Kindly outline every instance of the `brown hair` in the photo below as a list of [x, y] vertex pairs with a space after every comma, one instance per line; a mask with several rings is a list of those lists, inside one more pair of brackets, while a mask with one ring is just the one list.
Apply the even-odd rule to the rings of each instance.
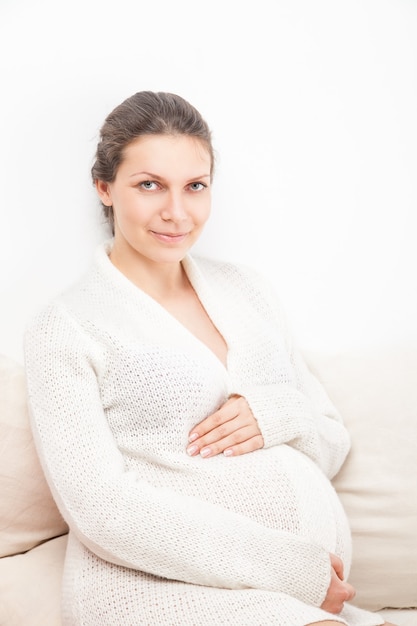
[[[124, 158], [124, 151], [129, 144], [140, 136], [149, 135], [184, 135], [197, 138], [202, 141], [210, 154], [211, 162], [211, 175], [214, 169], [214, 154], [209, 127], [197, 109], [184, 99], [176, 94], [164, 92], [141, 91], [128, 98], [119, 105], [107, 116], [101, 129], [94, 162], [91, 172], [94, 185], [97, 180], [108, 182], [113, 182], [117, 174], [118, 169]], [[102, 204], [105, 217], [114, 232], [114, 221], [113, 208]]]

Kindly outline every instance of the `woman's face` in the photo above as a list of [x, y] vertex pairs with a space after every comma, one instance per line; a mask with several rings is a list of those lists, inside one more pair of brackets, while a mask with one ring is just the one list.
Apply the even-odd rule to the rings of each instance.
[[210, 214], [211, 200], [211, 157], [201, 140], [189, 136], [147, 135], [137, 139], [126, 147], [123, 160], [119, 167], [114, 182], [108, 183], [97, 181], [96, 187], [103, 204], [113, 207], [115, 230], [113, 251], [126, 262], [135, 262], [139, 259], [160, 263], [180, 261], [198, 238]]

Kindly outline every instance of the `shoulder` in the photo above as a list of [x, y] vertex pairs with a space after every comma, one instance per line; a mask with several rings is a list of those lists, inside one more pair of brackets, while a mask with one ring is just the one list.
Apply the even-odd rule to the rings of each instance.
[[276, 287], [266, 275], [254, 267], [243, 263], [232, 262], [205, 257], [195, 256], [193, 258], [199, 270], [212, 285], [220, 287], [242, 295], [246, 300], [260, 304], [268, 302], [272, 306], [281, 308]]
[[27, 321], [24, 335], [26, 344], [30, 340], [54, 341], [60, 336], [64, 337], [80, 329], [80, 319], [90, 317], [89, 310], [97, 299], [97, 288], [101, 282], [97, 277], [97, 264], [95, 260], [90, 267], [80, 276], [35, 311]]
[[74, 346], [79, 343], [79, 339], [83, 334], [77, 320], [65, 306], [61, 297], [58, 297], [48, 304], [34, 313], [28, 321], [25, 327], [23, 338], [23, 344], [26, 360], [30, 353], [40, 355], [47, 352], [58, 351], [59, 346]]
[[212, 291], [229, 307], [243, 311], [247, 319], [253, 314], [255, 319], [260, 319], [274, 326], [278, 326], [285, 336], [289, 336], [290, 332], [286, 310], [278, 292], [277, 286], [266, 274], [254, 267], [246, 264], [226, 261], [198, 256], [194, 256], [194, 261]]
[[193, 256], [194, 261], [199, 269], [207, 278], [220, 280], [231, 283], [244, 283], [248, 285], [260, 285], [266, 281], [261, 272], [250, 266], [245, 264], [207, 257], [199, 256]]
[[72, 303], [80, 303], [86, 290], [83, 287], [83, 281], [79, 281], [71, 285], [60, 293], [56, 295], [48, 302], [36, 310], [29, 319], [26, 325], [26, 333], [36, 332], [44, 332], [49, 335], [52, 331], [57, 331], [60, 326], [65, 326], [75, 320], [77, 316], [76, 311], [77, 307]]
[[27, 326], [30, 327], [56, 322], [60, 319], [73, 320], [84, 317], [90, 317], [93, 311], [101, 308], [103, 301], [108, 300], [108, 293], [114, 291], [112, 283], [111, 269], [107, 265], [111, 265], [106, 252], [107, 241], [96, 247], [90, 266], [86, 268], [84, 272], [54, 296], [32, 316]]

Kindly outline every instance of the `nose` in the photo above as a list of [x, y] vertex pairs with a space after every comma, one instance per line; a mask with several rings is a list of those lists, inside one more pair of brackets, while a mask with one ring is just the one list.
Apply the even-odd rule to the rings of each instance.
[[165, 200], [163, 208], [161, 212], [161, 216], [163, 220], [168, 221], [172, 221], [179, 222], [185, 219], [187, 215], [185, 200], [181, 191], [170, 190], [164, 199]]

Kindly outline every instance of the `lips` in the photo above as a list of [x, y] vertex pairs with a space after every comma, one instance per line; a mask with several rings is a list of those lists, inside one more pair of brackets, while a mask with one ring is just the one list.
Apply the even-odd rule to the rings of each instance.
[[181, 242], [188, 236], [188, 232], [186, 233], [162, 233], [154, 231], [151, 231], [152, 235], [157, 239], [164, 242], [169, 243], [176, 243]]

